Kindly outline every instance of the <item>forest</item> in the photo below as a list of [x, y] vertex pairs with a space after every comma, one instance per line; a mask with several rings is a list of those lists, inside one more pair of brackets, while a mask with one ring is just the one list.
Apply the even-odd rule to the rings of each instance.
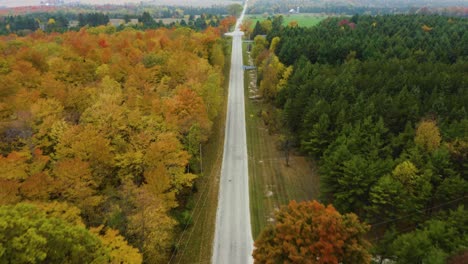
[[272, 14], [287, 14], [289, 10], [299, 8], [301, 13], [321, 13], [347, 15], [362, 14], [374, 15], [391, 14], [412, 14], [416, 13], [433, 14], [441, 14], [445, 15], [467, 17], [466, 3], [462, 0], [407, 0], [394, 0], [390, 1], [382, 0], [334, 0], [330, 1], [318, 0], [256, 0], [248, 9], [248, 13], [253, 14], [261, 14], [265, 13]]
[[372, 253], [379, 260], [390, 259], [400, 263], [445, 263], [449, 259], [468, 255], [468, 214], [466, 210], [468, 185], [468, 19], [421, 15], [391, 15], [378, 16], [356, 15], [343, 18], [328, 18], [315, 27], [302, 28], [293, 23], [283, 27], [281, 15], [257, 25], [257, 32], [267, 33], [266, 37], [256, 35], [251, 53], [258, 70], [258, 88], [264, 102], [272, 107], [270, 111], [261, 113], [273, 132], [279, 127], [281, 132], [299, 151], [308, 156], [319, 165], [321, 202], [333, 205], [341, 214], [354, 213], [371, 226], [365, 237], [373, 244]]
[[[114, 25], [117, 31], [121, 31], [127, 28], [132, 28], [138, 30], [164, 28], [188, 27], [201, 32], [209, 27], [218, 27], [224, 19], [233, 20], [232, 16], [217, 15], [210, 13], [201, 13], [197, 15], [184, 15], [181, 9], [180, 14], [173, 17], [178, 19], [164, 23], [162, 19], [156, 15], [153, 15], [149, 10], [136, 15], [130, 15], [126, 13], [121, 13], [111, 14], [100, 12], [74, 13], [70, 12], [66, 13], [60, 12], [55, 13], [43, 12], [39, 12], [22, 15], [12, 15], [0, 16], [0, 35], [16, 34], [23, 36], [27, 35], [39, 29], [48, 33], [55, 32], [78, 31], [83, 27], [108, 26], [111, 18], [120, 21], [120, 25]], [[136, 19], [136, 23], [131, 21]]]
[[227, 4], [222, 5], [202, 6], [193, 5], [189, 6], [182, 6], [172, 5], [168, 6], [162, 5], [154, 5], [150, 3], [141, 2], [137, 4], [128, 3], [124, 5], [114, 4], [97, 5], [78, 4], [79, 3], [54, 6], [40, 5], [42, 6], [22, 6], [9, 8], [0, 6], [0, 15], [4, 16], [9, 15], [23, 15], [37, 13], [62, 14], [67, 14], [72, 15], [74, 20], [80, 14], [91, 13], [95, 12], [107, 14], [112, 18], [122, 18], [123, 15], [135, 16], [136, 17], [144, 12], [148, 12], [157, 19], [166, 18], [176, 18], [185, 15], [217, 14], [222, 15], [228, 15]]
[[81, 263], [165, 263], [174, 249], [177, 234], [187, 221], [187, 203], [195, 191], [194, 183], [200, 175], [200, 145], [208, 140], [213, 121], [219, 113], [223, 98], [223, 73], [228, 44], [221, 36], [236, 20], [229, 17], [216, 28], [210, 27], [200, 32], [187, 28], [139, 30], [130, 28], [117, 32], [114, 26], [85, 27], [79, 30], [62, 33], [46, 33], [40, 30], [23, 37], [12, 34], [0, 37], [0, 231], [0, 262], [13, 263]]

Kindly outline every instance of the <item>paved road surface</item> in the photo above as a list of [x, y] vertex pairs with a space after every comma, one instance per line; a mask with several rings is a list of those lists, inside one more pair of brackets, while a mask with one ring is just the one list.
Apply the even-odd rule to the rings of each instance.
[[236, 30], [230, 34], [233, 38], [228, 103], [224, 149], [216, 223], [216, 227], [212, 261], [213, 264], [246, 264], [254, 262], [251, 256], [253, 248], [253, 242], [250, 221], [249, 196], [248, 167], [245, 118], [244, 95], [244, 78], [242, 66], [242, 37], [243, 33], [239, 30], [239, 25], [243, 17], [243, 13], [236, 24]]

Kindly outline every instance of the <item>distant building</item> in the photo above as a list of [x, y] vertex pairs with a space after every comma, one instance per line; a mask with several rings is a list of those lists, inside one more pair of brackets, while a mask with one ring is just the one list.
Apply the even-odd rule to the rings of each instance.
[[112, 25], [116, 27], [120, 26], [121, 25], [125, 24], [125, 20], [123, 19], [111, 19], [110, 18], [109, 23]]
[[300, 7], [297, 7], [297, 9], [291, 9], [289, 10], [289, 14], [299, 14], [300, 10]]
[[71, 28], [80, 26], [79, 25], [79, 21], [77, 20], [70, 20], [69, 23], [68, 27]]
[[65, 5], [64, 0], [42, 0], [40, 3], [41, 5], [46, 6], [52, 6]]

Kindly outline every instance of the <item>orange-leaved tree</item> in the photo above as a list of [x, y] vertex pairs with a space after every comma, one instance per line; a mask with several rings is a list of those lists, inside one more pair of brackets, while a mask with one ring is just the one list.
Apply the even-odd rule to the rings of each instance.
[[331, 205], [325, 206], [316, 201], [307, 201], [298, 203], [292, 200], [289, 205], [282, 208], [276, 215], [275, 224], [269, 226], [263, 231], [255, 242], [255, 249], [253, 253], [255, 263], [302, 263], [306, 264], [319, 263], [370, 263], [370, 255], [367, 250], [368, 246], [368, 242], [364, 239], [364, 235], [368, 229], [367, 225], [360, 223], [356, 215], [351, 213], [342, 215]]

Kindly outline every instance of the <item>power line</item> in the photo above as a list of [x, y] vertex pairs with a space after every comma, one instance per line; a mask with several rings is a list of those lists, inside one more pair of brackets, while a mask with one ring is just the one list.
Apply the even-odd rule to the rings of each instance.
[[[212, 185], [212, 180], [209, 180], [208, 186], [204, 189], [200, 195], [187, 223], [184, 228], [180, 237], [176, 245], [176, 248], [178, 248], [184, 236], [188, 229], [190, 221], [191, 220], [193, 219], [193, 216], [197, 210], [196, 209], [204, 208], [208, 197], [208, 193], [211, 189]], [[185, 244], [185, 245], [184, 249], [180, 251], [180, 255], [179, 262], [180, 262], [185, 253], [186, 248], [189, 242], [190, 242], [191, 234], [192, 234], [194, 230], [193, 228], [189, 234], [188, 240]], [[171, 263], [175, 256], [177, 251], [175, 250], [174, 250], [168, 263], [169, 264]], [[203, 197], [204, 195], [205, 193], [205, 198], [201, 207], [198, 207], [199, 203]], [[222, 156], [222, 152], [217, 156], [216, 160], [218, 164], [220, 157]], [[201, 212], [196, 219], [193, 226], [195, 226], [198, 221], [199, 217], [200, 218]], [[199, 263], [204, 263], [202, 262], [196, 262]]]
[[[203, 196], [203, 194], [207, 188], [200, 194], [200, 196], [197, 201], [193, 210], [186, 224], [178, 241], [176, 244], [176, 249], [177, 249], [181, 242], [183, 237], [189, 226], [190, 222], [192, 219], [195, 212], [197, 208], [199, 203], [201, 200]], [[172, 260], [176, 254], [176, 250], [174, 250], [168, 263], [169, 264], [173, 261]]]
[[[193, 228], [190, 232], [186, 243], [184, 249], [182, 250], [181, 257], [180, 257], [178, 262], [176, 263], [180, 263], [180, 262], [185, 253], [186, 248], [190, 241], [190, 239], [193, 233], [195, 228]], [[201, 208], [204, 208], [207, 200], [208, 198], [208, 193], [207, 194], [206, 192], [205, 198], [203, 204]], [[202, 212], [200, 212], [194, 223], [194, 227], [195, 227], [199, 219], [202, 214]], [[206, 188], [207, 192], [208, 192], [209, 189], [211, 189], [212, 184], [210, 180], [209, 186]]]
[[[458, 198], [439, 205], [428, 208], [427, 209], [418, 211], [414, 213], [403, 216], [399, 218], [392, 219], [387, 221], [380, 222], [378, 223], [372, 224], [370, 225], [374, 227], [376, 226], [387, 223], [399, 221], [413, 215], [420, 213], [422, 213], [429, 210], [439, 208], [456, 202], [464, 199], [468, 196], [464, 196]], [[414, 226], [410, 226], [402, 230], [396, 231], [396, 235], [402, 234], [409, 230], [414, 229]], [[381, 239], [384, 236], [376, 236], [375, 238], [368, 240], [371, 242], [375, 242]]]
[[[181, 252], [180, 257], [178, 263], [182, 260], [182, 258], [185, 254], [186, 248], [190, 241], [190, 239], [194, 231], [194, 229], [193, 228], [190, 232], [190, 233], [184, 248]], [[216, 159], [216, 163], [218, 164], [223, 155], [222, 151], [221, 153], [219, 153]], [[213, 183], [212, 185], [212, 180], [210, 180], [206, 189], [207, 192], [211, 190]], [[208, 198], [208, 194], [206, 194], [202, 207], [199, 208], [205, 208], [206, 202]], [[194, 223], [194, 227], [195, 227], [202, 213], [200, 213], [196, 219]], [[209, 262], [210, 262], [210, 260], [206, 261], [204, 261], [198, 263]], [[215, 171], [215, 170], [211, 172], [212, 175]]]
[[[395, 235], [397, 235], [405, 233], [405, 232], [410, 230], [414, 228], [415, 227], [411, 226], [409, 227], [408, 227], [402, 230], [399, 230], [398, 233], [397, 231]], [[368, 240], [368, 241], [373, 243], [378, 241], [379, 240], [383, 238], [383, 236], [378, 236], [378, 237], [376, 236], [375, 238]]]
[[[409, 214], [402, 217], [397, 218], [375, 224], [370, 225], [375, 226], [387, 223], [399, 221], [400, 220], [419, 213], [422, 213], [429, 210], [439, 208], [456, 202], [464, 199], [468, 196], [464, 196], [458, 198], [439, 205], [428, 208], [424, 210], [419, 211], [415, 213]], [[410, 226], [402, 230], [397, 231], [395, 234], [396, 235], [402, 234], [409, 230], [414, 229], [414, 226]], [[371, 242], [375, 242], [383, 238], [383, 236], [376, 236], [375, 238], [368, 240]]]
[[425, 210], [416, 210], [416, 212], [397, 218], [392, 219], [380, 222], [371, 224], [370, 225], [374, 227], [377, 226], [384, 224], [401, 220], [417, 214], [426, 212], [426, 211], [438, 208], [443, 207], [449, 204], [451, 204], [466, 198], [468, 196], [463, 196], [445, 203], [432, 207], [424, 209]]

